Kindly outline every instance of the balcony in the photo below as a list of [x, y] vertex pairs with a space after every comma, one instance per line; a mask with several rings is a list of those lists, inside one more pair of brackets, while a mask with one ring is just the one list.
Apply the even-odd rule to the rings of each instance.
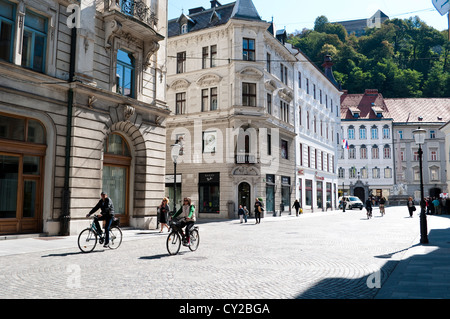
[[153, 12], [151, 8], [147, 6], [146, 2], [141, 0], [109, 0], [105, 5], [103, 16], [105, 20], [105, 44], [108, 49], [111, 45], [112, 37], [114, 35], [127, 38], [130, 41], [140, 40], [148, 43], [150, 48], [154, 51], [159, 48], [158, 42], [164, 39], [164, 37], [156, 32], [158, 21], [157, 13]]
[[157, 25], [158, 20], [155, 12], [151, 12], [150, 8], [146, 5], [144, 1], [140, 0], [120, 0], [120, 2], [118, 3], [114, 1], [115, 11], [118, 5], [120, 6], [119, 10], [123, 13], [145, 23], [153, 28]]
[[255, 155], [241, 154], [237, 155], [235, 155], [235, 163], [238, 164], [257, 164], [257, 160]]

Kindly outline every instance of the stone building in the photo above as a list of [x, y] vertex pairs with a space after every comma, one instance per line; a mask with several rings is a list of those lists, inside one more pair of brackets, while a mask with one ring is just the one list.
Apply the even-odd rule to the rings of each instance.
[[450, 119], [450, 98], [406, 98], [404, 99], [385, 99], [385, 102], [389, 109], [393, 120], [393, 134], [395, 145], [395, 151], [396, 177], [395, 184], [402, 184], [407, 194], [412, 197], [418, 202], [420, 199], [420, 176], [418, 150], [418, 146], [415, 142], [413, 135], [413, 131], [419, 128], [425, 129], [427, 133], [424, 146], [422, 144], [423, 156], [423, 169], [424, 197], [439, 197], [441, 193], [448, 193], [447, 180], [447, 167], [450, 156], [449, 150], [446, 146], [446, 135], [445, 127], [441, 129]]
[[156, 208], [164, 194], [165, 144], [165, 120], [169, 112], [166, 107], [165, 96], [166, 35], [167, 31], [167, 1], [149, 0], [121, 1], [119, 5], [116, 1], [80, 2], [74, 5], [67, 1], [36, 1], [0, 0], [1, 45], [0, 50], [0, 234], [35, 232], [66, 235], [76, 233], [88, 224], [85, 216], [98, 201], [102, 190], [108, 193], [123, 224], [138, 227], [156, 227]]
[[[167, 121], [167, 146], [166, 193], [173, 199], [174, 181], [177, 188], [177, 208], [181, 205], [181, 198], [190, 197], [197, 207], [198, 215], [202, 218], [220, 218], [233, 217], [240, 205], [247, 206], [251, 212], [256, 197], [263, 199], [266, 214], [271, 214], [290, 211], [299, 189], [296, 160], [299, 143], [296, 139], [299, 108], [299, 103], [306, 97], [299, 94], [299, 88], [306, 92], [306, 86], [310, 85], [309, 97], [311, 101], [303, 105], [304, 109], [325, 105], [325, 92], [321, 104], [312, 102], [313, 83], [309, 79], [314, 77], [315, 84], [330, 81], [296, 50], [286, 43], [286, 33], [275, 30], [273, 24], [262, 20], [251, 0], [240, 0], [224, 5], [212, 0], [210, 8], [195, 8], [175, 19], [169, 21], [167, 99], [172, 115]], [[181, 139], [182, 137], [183, 150], [176, 167], [176, 178], [170, 154], [170, 145]], [[318, 131], [307, 130], [312, 137], [319, 136]], [[316, 89], [314, 98], [319, 100], [319, 88]], [[338, 108], [338, 97], [333, 97]]]
[[393, 119], [383, 97], [376, 89], [366, 89], [364, 94], [349, 94], [345, 91], [341, 98], [341, 122], [342, 126], [341, 137], [345, 147], [340, 148], [341, 152], [338, 167], [341, 195], [345, 193], [357, 196], [364, 202], [370, 195], [389, 198], [394, 182], [394, 152], [393, 129]]

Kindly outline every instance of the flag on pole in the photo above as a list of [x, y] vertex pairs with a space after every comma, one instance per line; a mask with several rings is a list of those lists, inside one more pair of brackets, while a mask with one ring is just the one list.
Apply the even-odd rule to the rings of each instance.
[[348, 149], [349, 149], [348, 141], [345, 139], [343, 139], [343, 143], [342, 147]]

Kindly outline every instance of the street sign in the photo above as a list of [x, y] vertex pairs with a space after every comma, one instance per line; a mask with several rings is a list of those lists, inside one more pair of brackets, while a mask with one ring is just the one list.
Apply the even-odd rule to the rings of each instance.
[[450, 12], [450, 0], [432, 0], [432, 2], [434, 6], [441, 15], [444, 15]]

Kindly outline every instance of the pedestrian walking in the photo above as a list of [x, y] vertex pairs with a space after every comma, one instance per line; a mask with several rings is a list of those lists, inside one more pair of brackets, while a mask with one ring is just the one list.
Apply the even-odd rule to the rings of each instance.
[[414, 202], [412, 198], [413, 197], [409, 197], [408, 202], [407, 200], [407, 205], [410, 217], [412, 218], [413, 216], [413, 212], [416, 211], [416, 206], [415, 208]]
[[295, 208], [296, 212], [296, 216], [300, 215], [299, 214], [299, 211], [301, 206], [298, 200], [296, 199], [292, 207]]
[[169, 203], [169, 199], [166, 197], [164, 197], [161, 203], [158, 207], [159, 219], [161, 227], [159, 234], [163, 232], [164, 225], [170, 232], [170, 229], [167, 224], [168, 214], [170, 212], [170, 208], [168, 204]]
[[243, 223], [244, 218], [245, 214], [245, 212], [242, 205], [239, 205], [238, 214], [238, 215], [240, 219], [240, 223]]
[[247, 223], [248, 215], [249, 217], [249, 212], [246, 206], [243, 207], [244, 211], [244, 217], [245, 223]]
[[432, 203], [434, 206], [435, 211], [436, 215], [440, 215], [441, 213], [441, 209], [440, 202], [438, 198], [435, 198]]
[[261, 220], [261, 215], [263, 211], [263, 209], [261, 201], [260, 202], [259, 198], [256, 198], [255, 201], [254, 208], [255, 214], [256, 224], [259, 224]]
[[367, 217], [369, 220], [372, 216], [372, 208], [373, 202], [371, 198], [369, 197], [366, 201], [365, 205], [366, 207], [367, 213]]
[[384, 216], [385, 212], [385, 205], [386, 201], [385, 197], [381, 197], [379, 201], [379, 207], [381, 215], [382, 216]]

